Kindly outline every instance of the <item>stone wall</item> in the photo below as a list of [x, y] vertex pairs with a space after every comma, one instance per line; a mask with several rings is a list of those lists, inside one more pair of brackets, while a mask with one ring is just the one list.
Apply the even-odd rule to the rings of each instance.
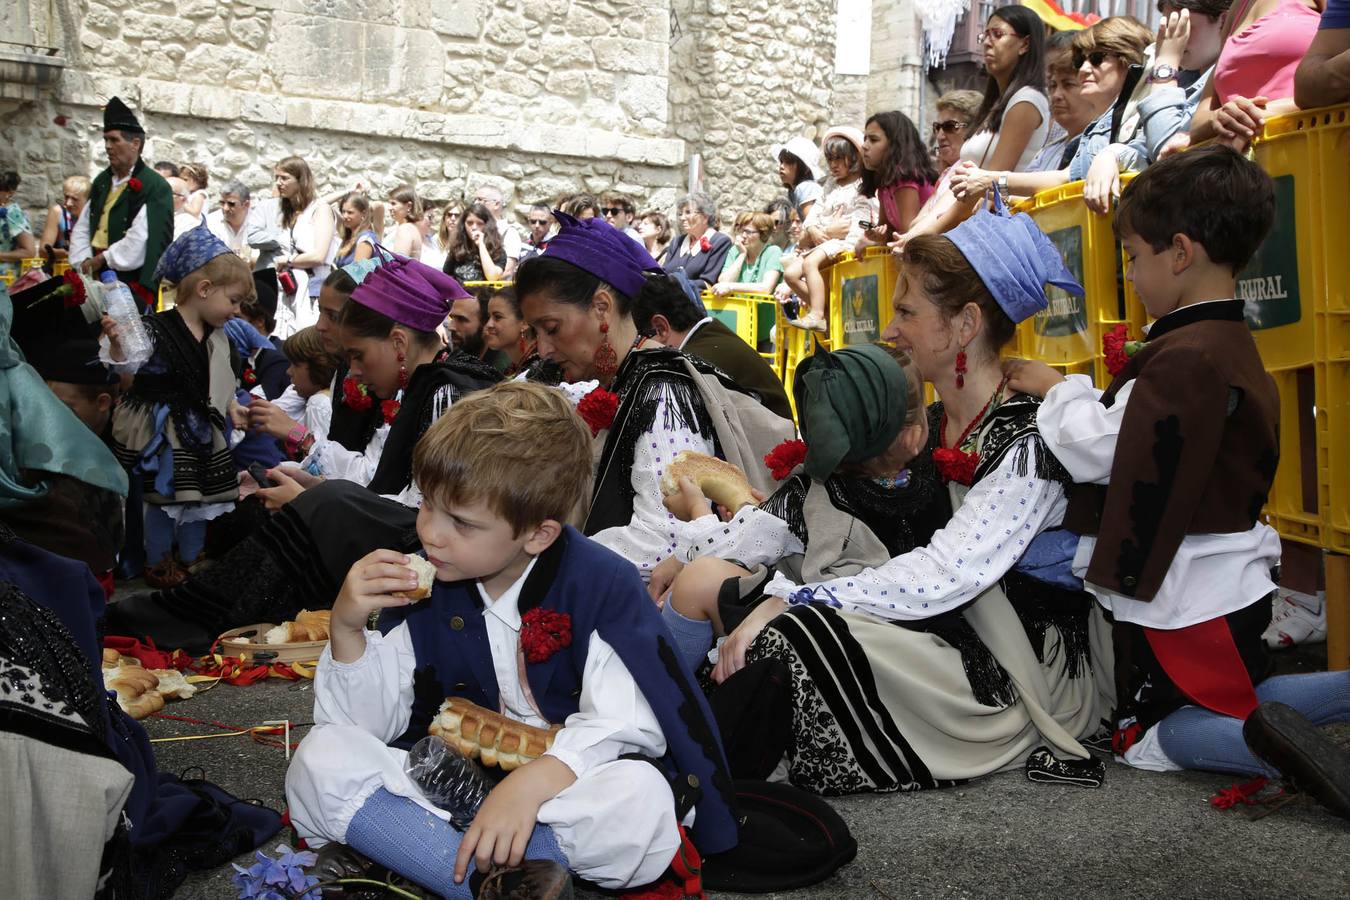
[[[0, 146], [0, 165], [16, 165], [26, 179], [19, 197], [30, 210], [53, 199], [63, 175], [102, 167], [100, 106], [116, 93], [140, 112], [150, 134], [147, 158], [206, 162], [215, 186], [234, 177], [266, 193], [275, 161], [293, 152], [307, 158], [323, 190], [343, 189], [363, 180], [378, 195], [409, 181], [433, 201], [464, 194], [485, 180], [499, 184], [517, 209], [576, 190], [622, 189], [640, 205], [669, 209], [685, 185], [687, 153], [702, 153], [708, 189], [729, 209], [759, 205], [780, 193], [771, 146], [797, 133], [814, 138], [835, 121], [854, 121], [870, 104], [871, 78], [833, 75], [834, 0], [644, 0], [115, 0], [18, 0], [31, 16], [32, 40], [60, 48], [68, 64], [59, 86], [38, 102], [0, 109], [8, 143]], [[672, 15], [680, 25], [679, 40], [672, 40]]]

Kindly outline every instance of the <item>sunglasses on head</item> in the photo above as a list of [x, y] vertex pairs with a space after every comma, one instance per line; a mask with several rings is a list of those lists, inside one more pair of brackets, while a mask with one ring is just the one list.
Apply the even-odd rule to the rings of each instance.
[[1106, 51], [1098, 50], [1086, 55], [1084, 55], [1076, 51], [1073, 55], [1073, 61], [1075, 68], [1081, 68], [1085, 61], [1095, 68], [1099, 68], [1104, 62], [1112, 54]]
[[956, 120], [949, 119], [932, 123], [932, 129], [935, 134], [939, 132], [950, 135], [955, 133], [968, 127], [967, 123]]

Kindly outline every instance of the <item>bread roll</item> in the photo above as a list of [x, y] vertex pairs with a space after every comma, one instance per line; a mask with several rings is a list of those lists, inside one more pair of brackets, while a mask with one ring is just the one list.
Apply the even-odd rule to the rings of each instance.
[[119, 707], [134, 719], [142, 719], [162, 709], [165, 704], [164, 698], [157, 691], [160, 679], [150, 671], [138, 666], [118, 666], [103, 669], [105, 688], [116, 692]]
[[435, 566], [426, 559], [417, 555], [410, 555], [408, 567], [415, 573], [418, 579], [417, 587], [407, 591], [399, 591], [393, 592], [394, 596], [405, 597], [415, 602], [426, 598], [431, 592], [434, 583], [436, 571]]
[[684, 477], [691, 478], [709, 500], [733, 512], [746, 505], [753, 505], [757, 503], [745, 474], [735, 465], [706, 454], [686, 450], [678, 453], [667, 467], [660, 486], [664, 495], [673, 495], [679, 491], [679, 480]]
[[549, 749], [560, 726], [543, 729], [525, 724], [472, 703], [463, 697], [447, 698], [429, 729], [429, 734], [440, 738], [467, 758], [479, 758], [485, 765], [498, 767], [505, 771], [511, 771], [541, 756]]
[[312, 611], [302, 610], [293, 621], [284, 623], [269, 630], [264, 636], [263, 643], [270, 644], [282, 644], [328, 640], [331, 611], [327, 610]]

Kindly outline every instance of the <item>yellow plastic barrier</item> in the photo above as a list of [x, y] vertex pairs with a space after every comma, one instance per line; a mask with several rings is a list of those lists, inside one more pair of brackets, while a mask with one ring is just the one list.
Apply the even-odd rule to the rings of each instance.
[[13, 271], [4, 271], [0, 273], [0, 282], [7, 286], [11, 284], [16, 280], [16, 276]]
[[[720, 321], [747, 343], [758, 350], [760, 346], [768, 344], [775, 321], [776, 310], [779, 305], [770, 294], [743, 292], [735, 292], [720, 296], [706, 290], [702, 295], [702, 300], [710, 316]], [[760, 353], [772, 366], [776, 353], [771, 351]]]
[[21, 260], [21, 272], [26, 272], [35, 269], [41, 269], [45, 263], [45, 259], [41, 257], [25, 258]]
[[513, 282], [500, 280], [483, 280], [481, 281], [466, 281], [461, 285], [466, 289], [471, 290], [479, 288], [486, 288], [495, 289], [512, 286]]
[[828, 278], [829, 320], [828, 342], [831, 348], [878, 341], [890, 319], [891, 305], [898, 269], [896, 258], [886, 246], [867, 247], [860, 256], [848, 252], [835, 259], [823, 274]]
[[1070, 271], [1085, 288], [1085, 297], [1076, 297], [1057, 287], [1047, 286], [1048, 308], [1020, 325], [1012, 355], [1040, 360], [1066, 373], [1090, 375], [1100, 388], [1112, 380], [1105, 370], [1101, 336], [1122, 321], [1128, 325], [1132, 338], [1139, 338], [1146, 319], [1143, 307], [1131, 290], [1125, 291], [1122, 261], [1109, 216], [1094, 214], [1083, 201], [1083, 182], [1076, 182], [1044, 191], [1018, 205], [1017, 210], [1028, 213], [1059, 249]]
[[53, 275], [57, 277], [63, 276], [71, 268], [69, 264], [65, 262], [56, 262], [53, 266]]
[[1253, 146], [1253, 157], [1275, 181], [1276, 225], [1251, 262], [1238, 276], [1238, 298], [1245, 300], [1246, 316], [1266, 368], [1276, 380], [1281, 400], [1281, 460], [1266, 510], [1271, 523], [1285, 538], [1350, 553], [1350, 485], [1345, 482], [1350, 473], [1350, 394], [1346, 394], [1346, 367], [1350, 354], [1350, 318], [1346, 290], [1350, 265], [1344, 253], [1350, 186], [1346, 160], [1350, 137], [1349, 106], [1272, 117]]

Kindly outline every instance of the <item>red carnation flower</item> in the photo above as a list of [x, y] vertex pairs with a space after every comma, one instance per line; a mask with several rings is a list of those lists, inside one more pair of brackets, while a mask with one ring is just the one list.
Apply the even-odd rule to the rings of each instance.
[[255, 371], [252, 366], [245, 366], [242, 371], [241, 375], [241, 379], [244, 384], [251, 387], [258, 383], [258, 379]]
[[598, 387], [583, 397], [577, 406], [577, 412], [589, 426], [594, 436], [611, 426], [617, 413], [619, 402], [618, 395], [603, 388]]
[[542, 608], [534, 608], [522, 614], [520, 635], [521, 647], [528, 663], [541, 663], [547, 660], [560, 650], [570, 647], [572, 642], [571, 621], [569, 614]]
[[356, 411], [362, 412], [370, 409], [373, 401], [366, 389], [352, 376], [348, 376], [343, 383], [343, 402], [350, 408]]
[[142, 190], [143, 184], [137, 177], [131, 177], [127, 184], [130, 190], [137, 193]]
[[398, 413], [401, 405], [399, 401], [391, 399], [381, 401], [381, 411], [385, 424], [391, 424]]
[[709, 252], [712, 248], [711, 240], [706, 236], [700, 238], [699, 245], [702, 252]]
[[771, 472], [773, 478], [780, 481], [791, 475], [792, 471], [804, 462], [807, 449], [805, 443], [800, 440], [795, 439], [782, 442], [765, 455], [764, 462]]
[[86, 301], [86, 290], [83, 282], [76, 270], [69, 269], [62, 275], [66, 286], [60, 289], [63, 293], [65, 307], [79, 307]]
[[1119, 323], [1109, 331], [1103, 334], [1102, 342], [1104, 355], [1104, 362], [1108, 373], [1114, 377], [1124, 369], [1130, 358], [1134, 356], [1143, 345], [1140, 341], [1128, 340], [1128, 328], [1124, 323]]
[[933, 451], [932, 456], [939, 477], [946, 481], [953, 481], [968, 486], [973, 485], [975, 473], [980, 461], [979, 453], [965, 451], [958, 449], [938, 448]]

